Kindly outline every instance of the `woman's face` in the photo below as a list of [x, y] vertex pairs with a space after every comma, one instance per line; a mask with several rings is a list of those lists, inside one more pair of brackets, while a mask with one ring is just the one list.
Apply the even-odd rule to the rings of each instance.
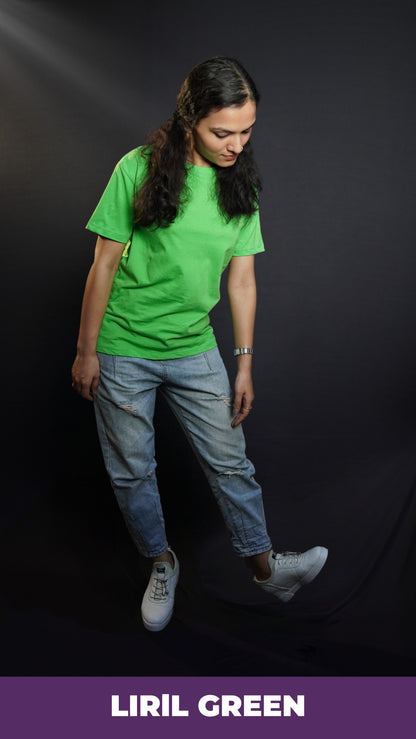
[[209, 166], [213, 164], [223, 167], [230, 167], [235, 163], [244, 146], [249, 139], [256, 117], [256, 105], [252, 100], [248, 100], [243, 106], [233, 106], [212, 110], [207, 117], [201, 119], [192, 131], [191, 138], [191, 150], [189, 154], [189, 161], [198, 166]]

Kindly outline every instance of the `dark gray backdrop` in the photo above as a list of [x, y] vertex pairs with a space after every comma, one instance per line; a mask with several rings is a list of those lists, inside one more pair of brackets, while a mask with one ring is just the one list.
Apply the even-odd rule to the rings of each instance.
[[[415, 267], [414, 234], [415, 26], [412, 7], [402, 2], [239, 2], [103, 2], [93, 8], [82, 3], [0, 0], [1, 160], [3, 287], [3, 505], [1, 551], [5, 643], [2, 648], [3, 674], [414, 674], [415, 473]], [[72, 395], [70, 374], [85, 276], [92, 259], [94, 239], [82, 230], [117, 160], [171, 113], [180, 82], [195, 63], [216, 53], [237, 56], [247, 67], [263, 93], [253, 140], [263, 178], [262, 223], [267, 252], [257, 258], [259, 293], [255, 365], [256, 403], [246, 427], [248, 449], [262, 483], [269, 526], [276, 548], [303, 549], [318, 543], [328, 545], [331, 558], [319, 579], [285, 607], [253, 589], [250, 572], [233, 554], [208, 488], [174, 421], [162, 404], [157, 408], [159, 477], [170, 538], [183, 564], [174, 622], [161, 635], [146, 634], [138, 618], [138, 605], [148, 572], [130, 544], [102, 467], [90, 405]], [[225, 298], [212, 317], [227, 367], [233, 372], [231, 327]]]

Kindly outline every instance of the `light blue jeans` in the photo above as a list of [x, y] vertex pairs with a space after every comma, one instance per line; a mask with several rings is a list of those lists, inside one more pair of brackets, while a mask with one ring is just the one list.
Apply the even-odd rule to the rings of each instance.
[[253, 477], [254, 467], [245, 455], [245, 442], [241, 425], [232, 429], [232, 394], [226, 371], [218, 350], [214, 348], [198, 355], [162, 361], [98, 354], [100, 363], [100, 380], [94, 403], [99, 436], [105, 464], [120, 508], [134, 542], [141, 553], [147, 557], [155, 557], [164, 553], [168, 546], [163, 515], [155, 472], [153, 415], [157, 388], [163, 393], [184, 431], [201, 464], [221, 511], [230, 534], [233, 547], [240, 556], [251, 556], [269, 550], [271, 546], [265, 523], [261, 489]]

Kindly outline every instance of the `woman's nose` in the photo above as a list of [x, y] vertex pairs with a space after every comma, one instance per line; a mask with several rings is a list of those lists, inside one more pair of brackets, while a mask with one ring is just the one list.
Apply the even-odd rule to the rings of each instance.
[[242, 150], [241, 137], [239, 136], [234, 136], [229, 140], [228, 145], [228, 150], [234, 152], [232, 153], [238, 154]]

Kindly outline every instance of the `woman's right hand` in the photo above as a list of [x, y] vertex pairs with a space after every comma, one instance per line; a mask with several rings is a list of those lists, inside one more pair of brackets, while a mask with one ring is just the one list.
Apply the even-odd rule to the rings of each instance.
[[92, 401], [98, 388], [100, 373], [99, 361], [96, 353], [86, 356], [77, 355], [72, 368], [72, 386], [76, 392], [86, 399]]

